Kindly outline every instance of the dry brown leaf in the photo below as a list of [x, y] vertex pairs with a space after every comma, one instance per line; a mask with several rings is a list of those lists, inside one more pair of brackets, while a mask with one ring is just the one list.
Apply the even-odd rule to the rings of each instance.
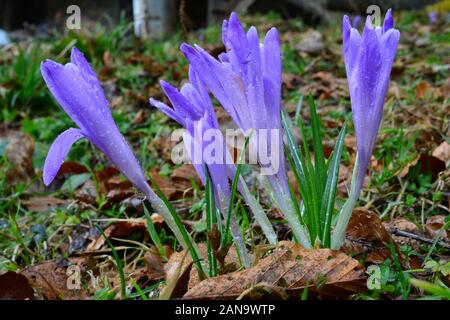
[[64, 205], [68, 203], [67, 200], [63, 200], [52, 196], [35, 196], [28, 199], [29, 200], [24, 200], [23, 203], [27, 208], [29, 211], [40, 212], [44, 212], [49, 210], [49, 209], [58, 207]]
[[[355, 208], [353, 212], [346, 231], [346, 239], [343, 250], [352, 256], [356, 254], [366, 254], [366, 262], [380, 263], [391, 256], [389, 246], [391, 239], [390, 235], [383, 225], [379, 216], [375, 213], [363, 208]], [[404, 260], [397, 245], [396, 248], [401, 260]]]
[[417, 85], [414, 91], [417, 99], [422, 99], [428, 95], [431, 91], [432, 87], [431, 86], [428, 82], [423, 80]]
[[[183, 262], [183, 269], [187, 267], [192, 261], [191, 257], [187, 256], [185, 260], [184, 258], [186, 251], [176, 252], [171, 255], [168, 262], [164, 265], [164, 269], [166, 274], [166, 278], [170, 278], [174, 271], [178, 268], [180, 263]], [[230, 247], [224, 260], [224, 268], [223, 272], [234, 272], [240, 267], [238, 255], [234, 247]], [[188, 286], [190, 289], [196, 285], [200, 282], [200, 278], [196, 268], [192, 268], [190, 275]], [[201, 257], [207, 257], [207, 248], [206, 243], [199, 243], [198, 247]]]
[[10, 271], [0, 275], [0, 300], [34, 300], [34, 291], [26, 277], [18, 273]]
[[445, 163], [447, 167], [450, 165], [450, 145], [448, 142], [444, 141], [439, 146], [435, 148], [432, 154], [432, 156], [438, 159], [439, 159]]
[[289, 90], [296, 89], [301, 82], [301, 77], [297, 75], [290, 73], [283, 73], [282, 76], [282, 83], [285, 88]]
[[156, 252], [151, 251], [144, 255], [144, 260], [146, 264], [147, 268], [147, 274], [149, 279], [152, 280], [160, 280], [164, 279], [165, 275], [163, 260], [160, 255]]
[[98, 196], [96, 187], [94, 183], [91, 179], [88, 179], [83, 185], [76, 190], [75, 195], [77, 199], [85, 203], [91, 204], [94, 205], [96, 204], [97, 194]]
[[284, 241], [267, 257], [262, 259], [252, 268], [204, 280], [193, 287], [182, 297], [186, 299], [234, 299], [238, 297], [245, 291], [262, 283], [283, 288], [292, 295], [298, 295], [305, 287], [310, 286], [312, 290], [324, 295], [343, 296], [364, 290], [365, 286], [362, 282], [364, 276], [360, 263], [342, 252], [325, 249], [310, 250], [304, 248], [300, 245]]
[[30, 182], [35, 175], [32, 160], [33, 152], [34, 154], [35, 142], [31, 136], [20, 131], [9, 130], [3, 131], [0, 135], [0, 145], [6, 145], [5, 154], [8, 160], [11, 165], [10, 169], [5, 173], [9, 183], [14, 184], [26, 182]]
[[[116, 221], [110, 225], [104, 230], [104, 234], [109, 238], [115, 238], [124, 239], [131, 236], [132, 234], [141, 233], [145, 233], [147, 228], [147, 223], [146, 219], [140, 218], [131, 219]], [[86, 252], [94, 252], [99, 250], [106, 245], [105, 239], [101, 234], [97, 239], [93, 240], [86, 248]], [[154, 223], [160, 222], [160, 216], [153, 214], [151, 217]]]
[[56, 261], [51, 260], [39, 263], [22, 270], [20, 273], [28, 278], [28, 280], [35, 291], [43, 295], [46, 299], [53, 300], [66, 299], [64, 300], [80, 299], [84, 299], [87, 297], [87, 293], [82, 289], [73, 289], [68, 286], [68, 279], [67, 268], [63, 265], [56, 262]]
[[[420, 233], [419, 228], [412, 222], [404, 218], [400, 217], [401, 218], [395, 218], [390, 221], [383, 224], [387, 230], [390, 230], [391, 234], [395, 230], [405, 231], [411, 233]], [[391, 235], [395, 243], [402, 245], [408, 245], [412, 247], [419, 252], [420, 250], [420, 243], [416, 240], [407, 237], [403, 237], [394, 235]]]
[[[437, 236], [437, 235], [440, 231], [445, 223], [445, 218], [447, 217], [443, 215], [436, 215], [427, 219], [426, 223], [425, 228], [428, 234], [433, 238]], [[441, 234], [441, 239], [450, 239], [450, 230], [447, 230]]]
[[60, 176], [66, 174], [77, 174], [88, 173], [89, 171], [86, 167], [76, 162], [72, 161], [67, 161], [63, 163], [58, 172], [58, 176]]

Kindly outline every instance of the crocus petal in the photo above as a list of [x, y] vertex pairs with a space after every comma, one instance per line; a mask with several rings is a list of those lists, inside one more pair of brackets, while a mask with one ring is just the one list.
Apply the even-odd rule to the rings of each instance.
[[388, 87], [391, 70], [399, 39], [399, 31], [393, 28], [394, 23], [390, 9], [386, 15], [383, 27], [372, 27], [371, 16], [367, 17], [362, 38], [358, 34], [356, 29], [350, 28], [348, 18], [343, 19], [343, 37], [344, 57], [351, 100], [352, 110], [357, 140], [358, 158], [358, 169], [355, 184], [352, 188], [354, 194], [359, 195], [367, 168], [374, 146], [382, 115], [384, 102]]
[[233, 68], [236, 72], [242, 72], [242, 75], [245, 76], [246, 66], [250, 60], [250, 54], [248, 40], [245, 32], [242, 26], [236, 13], [232, 11], [228, 24], [226, 49], [230, 56], [230, 60], [232, 64]]
[[177, 122], [183, 126], [185, 121], [184, 118], [180, 117], [174, 110], [165, 104], [155, 99], [151, 98], [150, 97], [149, 101], [151, 105], [157, 108], [167, 115], [170, 118]]
[[45, 185], [47, 186], [53, 181], [56, 176], [58, 172], [73, 144], [80, 139], [84, 137], [84, 135], [81, 130], [74, 128], [70, 128], [59, 135], [52, 144], [48, 153], [44, 164], [43, 175], [43, 180]]
[[266, 123], [267, 121], [266, 108], [264, 108], [264, 91], [261, 58], [260, 45], [257, 31], [255, 27], [251, 27], [247, 34], [248, 41], [251, 54], [251, 60], [248, 75], [250, 82], [247, 87], [247, 100], [250, 114], [253, 119], [253, 128], [265, 128]]
[[[346, 45], [347, 47], [350, 34], [350, 32], [352, 28], [351, 24], [350, 19], [347, 15], [344, 15], [343, 20], [343, 28], [342, 26], [343, 33], [343, 39], [344, 49]], [[345, 52], [345, 49], [344, 50]]]
[[383, 32], [386, 32], [394, 27], [394, 22], [392, 14], [392, 10], [390, 9], [389, 9], [386, 14], [385, 17], [383, 24]]
[[[266, 98], [267, 115], [277, 115], [280, 113], [281, 105], [281, 95], [282, 73], [282, 56], [278, 32], [275, 28], [271, 28], [266, 35], [264, 41], [262, 56], [263, 74], [264, 72], [264, 94]], [[273, 117], [267, 117], [269, 122], [271, 118], [274, 119], [280, 120], [280, 116], [275, 116]], [[269, 126], [269, 128], [273, 128], [278, 127], [279, 120], [276, 126]]]
[[95, 86], [85, 80], [79, 67], [73, 63], [69, 63], [64, 66], [49, 60], [41, 64], [41, 72], [46, 83], [50, 91], [59, 104], [83, 132], [91, 138], [94, 136], [90, 132], [106, 132], [114, 123], [109, 107], [101, 91]]
[[226, 46], [227, 42], [228, 28], [228, 21], [226, 20], [224, 20], [222, 26], [222, 41], [224, 46]]
[[175, 88], [166, 81], [161, 80], [160, 83], [161, 87], [172, 104], [175, 111], [179, 115], [184, 118], [197, 119], [199, 118], [198, 112], [191, 102], [185, 97]]

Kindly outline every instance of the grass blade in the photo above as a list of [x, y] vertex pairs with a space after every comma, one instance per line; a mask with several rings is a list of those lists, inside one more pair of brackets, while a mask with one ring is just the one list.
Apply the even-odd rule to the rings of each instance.
[[99, 231], [104, 238], [110, 248], [117, 267], [119, 273], [120, 283], [121, 299], [126, 299], [126, 289], [125, 276], [122, 265], [121, 264], [119, 256], [117, 252], [109, 239], [105, 234], [101, 227], [99, 225], [95, 225], [95, 226]]
[[412, 278], [414, 279], [410, 279], [411, 284], [432, 294], [441, 297], [445, 299], [450, 300], [450, 290], [449, 288], [445, 288], [432, 283], [417, 279]]
[[[206, 203], [206, 217], [207, 233], [210, 234], [213, 230], [214, 224], [217, 224], [217, 218], [216, 214], [217, 210], [215, 203], [214, 194], [212, 187], [212, 183], [211, 179], [207, 165], [205, 165], [206, 183], [205, 189]], [[208, 262], [209, 268], [209, 276], [213, 277], [217, 275], [217, 263], [214, 254], [210, 239], [207, 237]]]
[[339, 134], [329, 165], [328, 175], [322, 199], [321, 210], [321, 216], [323, 227], [323, 232], [322, 239], [324, 247], [329, 247], [331, 244], [331, 227], [332, 215], [335, 201], [339, 171], [340, 162], [343, 148], [346, 129], [346, 126], [344, 125]]
[[195, 263], [197, 270], [201, 279], [205, 278], [205, 274], [199, 258], [198, 250], [192, 238], [187, 231], [180, 218], [176, 212], [172, 205], [151, 176], [148, 177], [154, 187], [158, 195], [162, 200], [168, 209], [174, 220], [176, 225], [180, 232], [184, 240], [188, 245], [188, 250], [192, 258]]
[[228, 210], [226, 220], [226, 226], [225, 230], [224, 235], [222, 238], [222, 246], [225, 246], [227, 241], [230, 227], [231, 218], [234, 207], [234, 203], [236, 195], [237, 188], [243, 161], [242, 161], [248, 146], [249, 140], [251, 135], [248, 135], [245, 140], [244, 143], [244, 147], [240, 156], [236, 170], [235, 176], [234, 176], [232, 184], [231, 195], [228, 207]]
[[155, 226], [148, 210], [147, 207], [146, 203], [144, 201], [144, 212], [147, 223], [147, 230], [149, 234], [152, 241], [157, 248], [161, 256], [167, 259], [167, 256], [166, 251], [162, 243], [156, 230]]
[[326, 167], [325, 158], [323, 150], [322, 139], [319, 116], [316, 111], [315, 103], [311, 94], [309, 97], [310, 111], [312, 131], [313, 141], [313, 148], [314, 152], [315, 166], [316, 174], [319, 179], [318, 188], [319, 193], [319, 197], [322, 198], [323, 186], [324, 188], [327, 177], [326, 174]]

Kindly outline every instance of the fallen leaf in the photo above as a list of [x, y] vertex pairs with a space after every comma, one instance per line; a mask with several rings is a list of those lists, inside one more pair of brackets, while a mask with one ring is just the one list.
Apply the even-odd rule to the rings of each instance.
[[289, 90], [296, 89], [301, 82], [301, 77], [295, 74], [289, 73], [283, 73], [282, 76], [282, 83], [285, 88]]
[[148, 117], [148, 112], [144, 109], [142, 109], [138, 111], [135, 116], [132, 123], [135, 124], [141, 124], [145, 122], [145, 121]]
[[[425, 228], [427, 232], [432, 238], [436, 237], [442, 228], [445, 223], [446, 216], [442, 215], [436, 215], [427, 219], [426, 223]], [[446, 239], [446, 240], [450, 239], [450, 230], [447, 230], [442, 233], [441, 238], [442, 239]]]
[[[146, 219], [140, 218], [135, 219], [131, 219], [116, 221], [108, 226], [104, 231], [104, 233], [109, 239], [114, 238], [125, 239], [133, 234], [142, 233], [146, 232], [147, 226]], [[99, 250], [106, 245], [105, 238], [100, 234], [99, 237], [93, 240], [87, 247], [86, 252], [94, 252]], [[157, 217], [159, 216], [151, 215]]]
[[52, 196], [33, 196], [35, 197], [30, 197], [29, 199], [22, 202], [29, 211], [40, 212], [45, 212], [49, 210], [50, 209], [62, 206], [68, 204], [67, 200], [63, 200]]
[[58, 300], [62, 299], [67, 300], [74, 300], [84, 299], [87, 297], [87, 293], [82, 289], [71, 288], [68, 284], [69, 277], [67, 271], [67, 266], [62, 263], [58, 263], [53, 260], [48, 260], [23, 269], [20, 273], [26, 277], [35, 291], [39, 294], [42, 294], [46, 299], [53, 300]]
[[236, 300], [286, 300], [290, 297], [286, 292], [285, 288], [277, 286], [273, 286], [269, 284], [265, 283], [259, 283], [244, 291]]
[[76, 162], [72, 161], [67, 161], [63, 163], [58, 172], [58, 176], [60, 176], [66, 174], [79, 174], [88, 173], [89, 171], [86, 167]]
[[15, 272], [9, 271], [0, 275], [0, 300], [34, 300], [34, 292], [28, 280], [25, 276]]
[[445, 162], [435, 156], [431, 156], [423, 154], [419, 155], [404, 167], [396, 173], [398, 177], [403, 177], [407, 176], [410, 171], [418, 167], [421, 173], [431, 174], [432, 178], [432, 181], [435, 181], [439, 175], [440, 172], [444, 171], [446, 167]]
[[162, 257], [156, 252], [151, 251], [144, 255], [144, 260], [146, 264], [147, 268], [147, 274], [149, 279], [152, 280], [160, 280], [164, 279], [166, 274], [164, 270], [164, 265]]
[[361, 265], [354, 259], [341, 252], [328, 249], [319, 249], [313, 250], [304, 248], [300, 245], [282, 240], [272, 254], [262, 259], [252, 268], [207, 279], [202, 281], [190, 289], [182, 298], [187, 299], [235, 299], [247, 290], [259, 284], [282, 287], [291, 295], [296, 296], [306, 287], [311, 287], [311, 291], [315, 291], [323, 295], [344, 296], [365, 290], [364, 277]]
[[428, 95], [429, 94], [430, 94], [432, 88], [430, 84], [426, 81], [421, 81], [416, 87], [414, 90], [415, 94], [417, 99], [422, 99]]
[[27, 183], [31, 181], [35, 174], [32, 160], [35, 147], [35, 142], [31, 136], [20, 131], [10, 130], [5, 131], [0, 134], [0, 146], [5, 146], [5, 155], [11, 165], [6, 174], [9, 183], [14, 185], [18, 183]]
[[395, 218], [390, 221], [383, 224], [387, 230], [391, 233], [391, 237], [393, 238], [394, 242], [400, 245], [408, 245], [412, 247], [419, 252], [420, 250], [420, 243], [416, 240], [406, 237], [397, 236], [392, 234], [393, 230], [397, 230], [404, 231], [411, 233], [420, 233], [420, 229], [412, 222], [404, 218], [400, 217], [401, 218]]
[[442, 161], [446, 164], [447, 168], [450, 164], [450, 145], [448, 142], [444, 141], [439, 146], [435, 148], [432, 154], [432, 156]]
[[[366, 254], [365, 262], [380, 263], [391, 256], [389, 246], [389, 244], [392, 238], [382, 223], [378, 215], [375, 213], [363, 208], [354, 208], [351, 218], [347, 227], [346, 238], [343, 249], [347, 253], [353, 255]], [[401, 261], [405, 261], [397, 245], [396, 246], [397, 252]]]

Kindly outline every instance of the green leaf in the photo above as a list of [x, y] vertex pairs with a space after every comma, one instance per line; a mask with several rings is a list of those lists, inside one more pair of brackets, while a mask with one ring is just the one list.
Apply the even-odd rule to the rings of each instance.
[[315, 163], [315, 167], [316, 173], [320, 181], [321, 182], [318, 184], [319, 190], [320, 197], [323, 191], [322, 185], [323, 187], [327, 178], [326, 175], [326, 166], [322, 143], [322, 139], [320, 127], [320, 121], [316, 111], [315, 103], [311, 94], [309, 97], [311, 119], [311, 123], [313, 136], [313, 146]]
[[91, 177], [91, 173], [83, 173], [81, 174], [76, 174], [69, 177], [64, 183], [61, 188], [62, 191], [73, 191], [75, 190], [83, 184]]
[[240, 156], [237, 167], [236, 172], [234, 176], [232, 185], [230, 201], [229, 202], [227, 215], [226, 220], [226, 225], [224, 235], [221, 242], [222, 246], [225, 246], [228, 239], [228, 235], [230, 227], [231, 217], [232, 214], [234, 209], [234, 204], [240, 173], [242, 168], [243, 160], [243, 156], [244, 156], [247, 149], [251, 134], [246, 137], [244, 144], [244, 147]]
[[[214, 195], [212, 187], [212, 183], [211, 179], [207, 165], [205, 165], [206, 181], [205, 191], [206, 193], [206, 227], [208, 234], [213, 231], [213, 225], [217, 223], [217, 208], [216, 208]], [[214, 256], [212, 248], [211, 243], [208, 237], [207, 238], [208, 261], [209, 269], [209, 274], [211, 278], [217, 275], [217, 262]]]
[[161, 256], [167, 258], [166, 250], [165, 249], [162, 243], [156, 230], [155, 226], [148, 210], [147, 207], [146, 203], [144, 201], [144, 213], [146, 218], [147, 224], [147, 230], [153, 243], [154, 243], [158, 250]]
[[320, 214], [323, 226], [323, 232], [322, 239], [324, 247], [329, 247], [331, 244], [331, 227], [332, 215], [334, 208], [337, 186], [339, 171], [340, 162], [343, 148], [346, 129], [345, 124], [340, 131], [339, 135], [334, 148], [333, 153], [330, 160], [328, 174], [324, 191], [322, 199], [321, 208]]
[[104, 238], [110, 248], [118, 270], [119, 271], [120, 285], [121, 297], [122, 299], [126, 299], [126, 289], [125, 276], [123, 268], [118, 254], [113, 245], [100, 226], [96, 225], [95, 226], [99, 231]]
[[164, 194], [161, 190], [158, 185], [153, 178], [149, 175], [149, 180], [154, 187], [158, 195], [164, 203], [168, 209], [180, 233], [188, 247], [188, 249], [193, 261], [194, 261], [198, 272], [201, 279], [205, 278], [205, 274], [199, 258], [195, 244], [192, 238], [187, 231], [184, 225], [172, 205]]
[[417, 279], [410, 279], [411, 284], [430, 293], [443, 298], [450, 300], [450, 290], [449, 288], [445, 288], [431, 283]]

